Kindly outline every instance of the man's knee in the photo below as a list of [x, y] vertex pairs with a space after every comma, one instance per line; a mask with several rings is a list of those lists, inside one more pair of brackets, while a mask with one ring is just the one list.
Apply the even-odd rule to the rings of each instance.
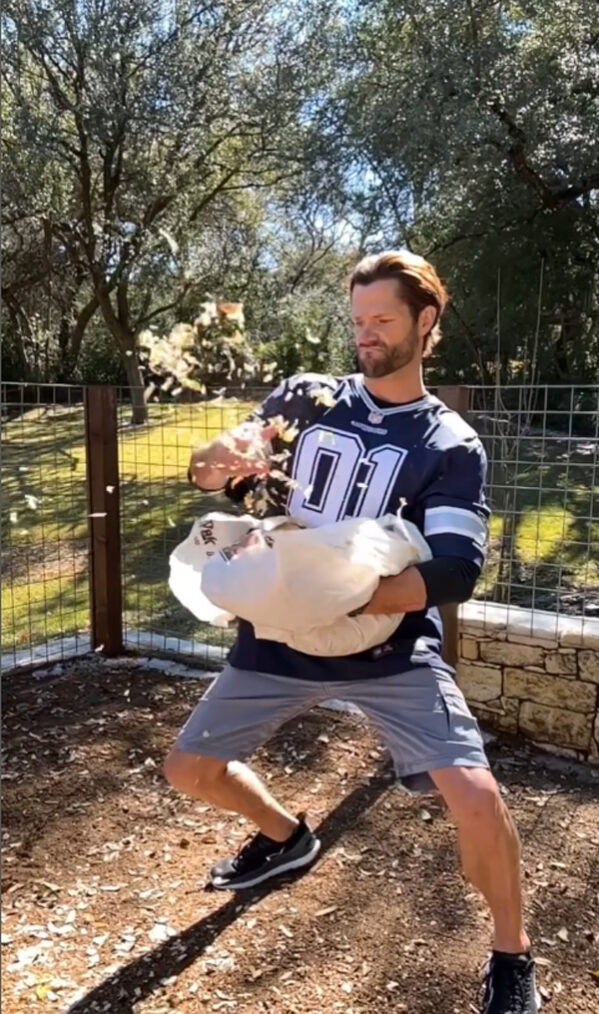
[[497, 785], [494, 781], [485, 784], [473, 785], [465, 795], [463, 804], [458, 812], [459, 823], [470, 827], [489, 828], [500, 822], [504, 824], [507, 812]]
[[507, 819], [507, 811], [496, 781], [489, 771], [484, 769], [476, 769], [456, 768], [443, 773], [446, 777], [439, 780], [445, 783], [437, 785], [445, 799], [453, 818], [459, 826], [479, 829], [492, 826], [498, 822], [503, 822]]
[[169, 784], [178, 791], [196, 798], [203, 798], [226, 772], [228, 762], [215, 758], [183, 752], [175, 745], [168, 755], [164, 763], [164, 775]]

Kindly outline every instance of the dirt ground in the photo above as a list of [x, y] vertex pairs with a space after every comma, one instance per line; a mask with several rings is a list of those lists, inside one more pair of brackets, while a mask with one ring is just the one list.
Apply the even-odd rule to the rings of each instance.
[[[271, 1012], [278, 1014], [469, 1014], [476, 1011], [479, 977], [490, 940], [490, 923], [483, 904], [461, 879], [455, 859], [453, 830], [436, 797], [413, 796], [393, 787], [387, 755], [359, 717], [319, 710], [287, 726], [256, 757], [256, 767], [296, 811], [306, 809], [324, 844], [318, 864], [300, 879], [235, 895], [205, 891], [205, 876], [214, 859], [238, 847], [250, 828], [243, 821], [177, 796], [164, 782], [160, 764], [178, 728], [201, 693], [202, 682], [169, 676], [138, 663], [117, 667], [92, 658], [67, 665], [60, 677], [47, 680], [24, 674], [3, 679], [3, 840], [2, 991], [5, 1014], [35, 1011], [109, 1012], [115, 1014], [188, 1014], [206, 1011]], [[540, 984], [549, 1014], [592, 1014], [599, 1002], [597, 913], [599, 905], [599, 781], [589, 769], [559, 762], [507, 739], [489, 746], [491, 761], [523, 839], [527, 917], [539, 963]]]

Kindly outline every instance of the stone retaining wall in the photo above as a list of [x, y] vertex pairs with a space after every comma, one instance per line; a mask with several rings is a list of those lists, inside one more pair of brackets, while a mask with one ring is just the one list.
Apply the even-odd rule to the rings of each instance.
[[561, 755], [599, 764], [599, 621], [531, 612], [518, 608], [471, 602], [460, 608], [460, 658], [457, 669], [458, 681], [479, 720], [499, 730], [530, 739], [538, 745]]

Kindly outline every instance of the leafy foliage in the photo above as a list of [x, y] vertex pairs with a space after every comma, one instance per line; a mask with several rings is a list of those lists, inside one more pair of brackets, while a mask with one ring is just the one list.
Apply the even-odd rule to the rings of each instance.
[[402, 243], [433, 259], [447, 280], [454, 300], [437, 362], [440, 375], [477, 381], [494, 379], [498, 361], [505, 379], [558, 381], [596, 380], [599, 357], [599, 134], [592, 126], [599, 122], [599, 24], [597, 7], [582, 0], [538, 0], [508, 4], [491, 0], [433, 0], [429, 3], [376, 1], [362, 6], [350, 31], [352, 74], [344, 89], [345, 121], [369, 183], [357, 195], [380, 223], [375, 244]]
[[145, 419], [137, 337], [150, 329], [167, 335], [180, 320], [194, 321], [210, 294], [244, 304], [251, 355], [277, 360], [279, 372], [321, 368], [346, 369], [351, 361], [344, 280], [352, 263], [365, 251], [403, 244], [433, 260], [454, 297], [444, 325], [446, 337], [429, 368], [434, 380], [528, 382], [596, 382], [599, 343], [599, 8], [586, 0], [381, 0], [350, 4], [340, 0], [232, 0], [212, 3], [121, 0], [6, 0], [2, 37], [4, 206], [2, 304], [5, 376], [62, 381], [88, 375], [97, 352], [111, 342], [134, 394], [135, 418]]

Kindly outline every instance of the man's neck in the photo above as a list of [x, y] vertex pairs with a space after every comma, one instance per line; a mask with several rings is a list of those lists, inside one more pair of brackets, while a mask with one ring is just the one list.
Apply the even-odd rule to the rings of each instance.
[[363, 377], [364, 384], [368, 392], [376, 398], [396, 404], [406, 403], [423, 397], [426, 393], [421, 370], [416, 371], [399, 370], [384, 377], [376, 378]]

